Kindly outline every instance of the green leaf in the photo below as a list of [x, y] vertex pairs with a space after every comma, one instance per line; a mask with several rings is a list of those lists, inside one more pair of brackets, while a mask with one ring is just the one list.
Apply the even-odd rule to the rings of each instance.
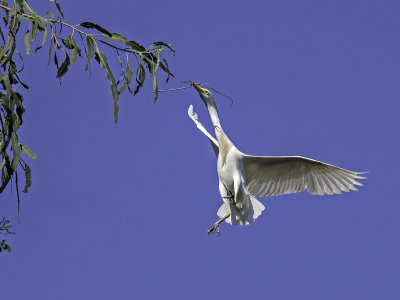
[[59, 68], [58, 67], [57, 74], [57, 78], [60, 78], [68, 72], [68, 68], [70, 64], [70, 58], [67, 52], [64, 51], [65, 57], [64, 61], [63, 62]]
[[145, 58], [143, 58], [143, 61], [150, 73], [152, 78], [153, 88], [154, 94], [155, 92], [155, 97], [154, 102], [156, 102], [158, 97], [158, 86], [156, 78], [155, 66], [154, 61], [151, 63]]
[[11, 135], [12, 147], [13, 157], [12, 161], [11, 166], [14, 172], [16, 172], [20, 159], [20, 145], [18, 139], [18, 138], [14, 132], [12, 132]]
[[13, 11], [14, 9], [15, 11], [16, 12], [17, 12], [21, 10], [22, 6], [22, 0], [15, 0], [14, 3]]
[[65, 19], [64, 15], [59, 4], [57, 0], [51, 0], [49, 1], [54, 2], [59, 12], [62, 17], [63, 18]]
[[38, 16], [39, 21], [38, 28], [40, 31], [44, 31], [45, 29], [45, 27], [41, 24], [50, 25], [53, 23], [48, 20], [40, 16]]
[[73, 37], [73, 35], [72, 33], [69, 37], [69, 41], [72, 43], [73, 47], [71, 58], [71, 63], [74, 64], [77, 58], [78, 52], [78, 48], [76, 43]]
[[6, 161], [5, 157], [3, 157], [0, 165], [0, 169], [3, 169], [4, 165], [5, 167]]
[[72, 49], [74, 48], [73, 43], [69, 40], [71, 39], [61, 39], [63, 43], [67, 49]]
[[31, 42], [33, 42], [36, 38], [37, 34], [38, 22], [39, 22], [37, 14], [34, 11], [33, 16], [34, 17], [32, 31], [31, 36], [32, 34], [31, 38]]
[[49, 66], [50, 65], [52, 50], [53, 39], [50, 39], [49, 54], [48, 61], [48, 65], [46, 66]]
[[88, 70], [90, 66], [90, 62], [92, 59], [94, 55], [94, 39], [92, 37], [88, 36], [87, 37], [87, 42], [88, 52], [87, 57], [88, 59], [87, 64], [85, 68], [86, 72]]
[[103, 68], [107, 70], [106, 76], [110, 81], [111, 82], [110, 87], [112, 94], [114, 102], [114, 122], [117, 123], [118, 119], [119, 106], [118, 103], [119, 98], [117, 86], [115, 82], [115, 79], [110, 68], [108, 64], [107, 59], [103, 52], [99, 49], [97, 47], [96, 52], [96, 53], [100, 62], [101, 69], [102, 68]]
[[42, 42], [42, 45], [43, 47], [46, 41], [48, 32], [46, 27], [44, 30]]
[[128, 76], [126, 78], [124, 83], [122, 87], [120, 88], [119, 93], [120, 94], [130, 85], [133, 74], [133, 71], [130, 66], [129, 57], [127, 53], [126, 55], [127, 59], [127, 63], [126, 72]]
[[112, 37], [112, 34], [110, 32], [99, 25], [91, 22], [84, 22], [80, 24], [77, 26], [81, 26], [85, 28], [91, 29], [93, 28], [105, 34], [110, 37]]
[[[156, 61], [159, 65], [159, 66], [162, 70], [168, 74], [168, 76], [175, 77], [170, 71], [168, 67], [163, 64], [163, 63], [159, 61], [159, 57], [158, 59], [153, 53], [144, 53], [143, 55], [149, 59], [153, 62]], [[164, 58], [162, 56], [162, 59], [166, 62]]]
[[0, 27], [0, 34], [2, 38], [4, 45], [5, 43], [5, 38], [2, 30]]
[[174, 53], [176, 52], [171, 46], [165, 43], [160, 41], [157, 41], [153, 43], [152, 46], [163, 46], [167, 48]]
[[33, 15], [35, 13], [32, 9], [27, 3], [26, 0], [22, 0], [22, 2], [21, 0], [22, 6], [26, 13]]
[[26, 50], [26, 54], [29, 55], [30, 49], [29, 33], [29, 29], [28, 29], [24, 37], [24, 42]]
[[21, 123], [21, 121], [19, 117], [16, 113], [13, 113], [13, 125], [14, 131], [17, 131]]
[[25, 175], [25, 186], [23, 192], [26, 193], [28, 192], [28, 190], [32, 183], [31, 178], [32, 180], [31, 174], [31, 170], [28, 165], [25, 164], [25, 169], [24, 167]]
[[147, 50], [142, 46], [136, 42], [131, 40], [131, 41], [126, 42], [125, 44], [133, 50], [139, 52], [143, 52]]
[[53, 12], [49, 11], [48, 12], [50, 15], [51, 19], [54, 19], [55, 18], [55, 14]]
[[118, 99], [119, 101], [119, 96], [117, 86], [118, 85], [112, 83], [111, 82], [110, 87], [112, 94], [114, 102], [114, 122], [117, 123], [118, 119], [119, 108]]
[[116, 42], [125, 43], [129, 40], [126, 37], [117, 33], [111, 33], [111, 36], [110, 36], [106, 34], [101, 34], [101, 38], [102, 37]]
[[31, 159], [36, 159], [37, 157], [37, 155], [30, 150], [27, 146], [22, 145], [22, 147], [21, 145], [22, 151], [23, 153], [28, 155]]
[[157, 63], [155, 69], [156, 72], [160, 64], [160, 52], [158, 49], [157, 54]]
[[57, 51], [55, 51], [54, 56], [54, 62], [57, 67], [58, 70], [59, 67], [58, 59], [57, 55]]
[[13, 15], [11, 18], [10, 24], [9, 27], [11, 32], [11, 34], [12, 32], [15, 37], [19, 29], [20, 25], [20, 20], [18, 15]]
[[145, 78], [146, 73], [143, 65], [141, 63], [139, 66], [138, 64], [137, 72], [136, 81], [138, 85], [137, 86], [134, 92], [134, 96], [135, 95], [139, 92], [139, 90], [143, 85]]
[[4, 46], [1, 48], [0, 53], [0, 62], [3, 58], [3, 57], [7, 52], [11, 46], [14, 39], [12, 34], [9, 34], [8, 38]]
[[151, 66], [150, 70], [152, 78], [153, 86], [153, 90], [155, 94], [154, 102], [156, 102], [158, 97], [158, 86], [156, 76], [156, 69], [154, 64], [155, 63], [151, 64]]
[[166, 59], [161, 55], [162, 60], [164, 61], [166, 70], [163, 68], [163, 64], [161, 62], [160, 64], [161, 68], [167, 73], [167, 78], [164, 84], [167, 84], [171, 76], [174, 77], [176, 77], [170, 72], [168, 64]]
[[33, 52], [33, 54], [34, 54], [43, 47], [42, 45], [37, 47], [36, 47]]

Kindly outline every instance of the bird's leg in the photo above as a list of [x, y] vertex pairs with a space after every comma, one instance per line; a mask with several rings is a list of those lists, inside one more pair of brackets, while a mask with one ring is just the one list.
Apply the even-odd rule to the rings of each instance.
[[224, 199], [228, 199], [230, 204], [235, 204], [234, 197], [234, 196], [231, 191], [227, 189], [227, 196], [221, 197]]
[[217, 231], [219, 237], [220, 235], [219, 224], [225, 220], [230, 217], [231, 214], [228, 211], [227, 214], [219, 220], [208, 230], [208, 234], [213, 233], [216, 231]]

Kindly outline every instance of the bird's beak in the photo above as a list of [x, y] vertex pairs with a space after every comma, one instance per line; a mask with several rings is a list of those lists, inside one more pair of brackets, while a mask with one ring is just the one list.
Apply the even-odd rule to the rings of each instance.
[[200, 95], [204, 94], [204, 92], [202, 88], [193, 82], [192, 84], [198, 92]]

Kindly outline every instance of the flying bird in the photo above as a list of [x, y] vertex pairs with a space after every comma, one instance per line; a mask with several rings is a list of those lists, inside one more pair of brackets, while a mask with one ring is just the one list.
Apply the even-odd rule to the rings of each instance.
[[363, 186], [357, 179], [365, 179], [366, 177], [360, 176], [361, 172], [355, 172], [308, 158], [299, 156], [255, 156], [247, 155], [238, 150], [223, 131], [218, 114], [218, 110], [211, 92], [194, 83], [192, 83], [206, 106], [210, 115], [215, 131], [216, 139], [202, 126], [193, 110], [192, 104], [189, 108], [188, 113], [197, 126], [208, 138], [218, 158], [217, 169], [219, 180], [219, 191], [224, 203], [216, 212], [220, 219], [208, 230], [208, 234], [216, 232], [220, 233], [219, 225], [224, 221], [232, 225], [248, 225], [257, 219], [266, 208], [256, 197], [274, 196], [299, 192], [306, 190], [313, 195], [339, 194], [343, 191], [347, 192], [351, 190], [357, 191], [356, 185]]

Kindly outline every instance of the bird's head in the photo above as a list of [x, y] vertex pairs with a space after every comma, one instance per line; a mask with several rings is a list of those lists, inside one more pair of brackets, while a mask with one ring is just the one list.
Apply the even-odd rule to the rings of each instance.
[[204, 88], [203, 88], [196, 84], [192, 82], [192, 84], [195, 88], [199, 94], [201, 98], [207, 107], [207, 108], [210, 106], [214, 106], [216, 109], [216, 105], [214, 100], [213, 95], [210, 91]]

